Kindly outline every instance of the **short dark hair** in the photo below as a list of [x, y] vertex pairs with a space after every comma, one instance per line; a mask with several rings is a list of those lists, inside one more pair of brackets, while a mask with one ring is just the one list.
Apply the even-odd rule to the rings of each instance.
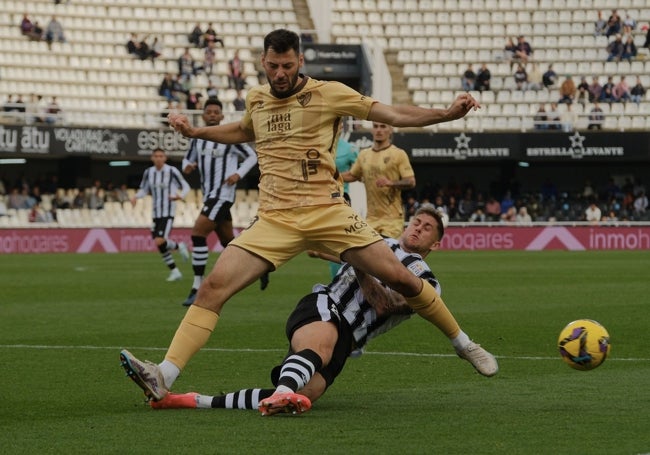
[[266, 54], [271, 47], [276, 53], [281, 54], [293, 49], [297, 55], [300, 53], [300, 37], [294, 32], [284, 29], [276, 29], [265, 36], [264, 41], [264, 54]]
[[205, 102], [204, 107], [204, 111], [208, 106], [212, 105], [216, 105], [220, 107], [223, 111], [223, 106], [221, 101], [217, 98], [215, 97], [211, 97]]
[[417, 216], [421, 214], [426, 214], [434, 218], [437, 222], [438, 240], [441, 241], [444, 235], [444, 228], [442, 216], [438, 210], [437, 210], [433, 204], [424, 204], [419, 207], [417, 211], [415, 212], [414, 216]]

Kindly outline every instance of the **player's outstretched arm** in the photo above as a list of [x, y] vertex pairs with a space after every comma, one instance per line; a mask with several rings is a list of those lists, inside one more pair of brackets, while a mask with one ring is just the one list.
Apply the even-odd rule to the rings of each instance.
[[396, 127], [420, 127], [455, 120], [463, 117], [472, 110], [476, 110], [480, 108], [480, 104], [468, 93], [464, 93], [457, 96], [453, 103], [447, 109], [432, 108], [430, 109], [417, 106], [407, 105], [400, 105], [394, 106], [385, 104], [378, 102], [373, 104], [369, 113], [368, 120], [389, 124]]
[[235, 144], [253, 141], [255, 138], [253, 132], [244, 130], [239, 122], [234, 122], [220, 125], [201, 127], [195, 127], [190, 124], [187, 116], [180, 114], [169, 114], [168, 119], [170, 127], [184, 136], [191, 138], [198, 138], [214, 142], [229, 144]]

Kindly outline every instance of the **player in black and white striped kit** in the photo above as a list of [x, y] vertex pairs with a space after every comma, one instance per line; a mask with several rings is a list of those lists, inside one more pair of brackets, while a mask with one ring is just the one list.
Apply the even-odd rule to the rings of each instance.
[[185, 261], [189, 259], [189, 253], [186, 246], [183, 242], [177, 243], [168, 237], [172, 228], [176, 207], [176, 201], [184, 199], [191, 188], [178, 169], [166, 163], [166, 152], [159, 148], [152, 151], [151, 158], [154, 165], [145, 170], [139, 189], [131, 201], [132, 205], [136, 205], [136, 200], [150, 194], [152, 198], [152, 211], [153, 221], [151, 229], [153, 239], [165, 263], [170, 270], [170, 274], [166, 281], [176, 281], [182, 279], [182, 274], [175, 264], [171, 251], [178, 250]]
[[[203, 195], [203, 204], [201, 212], [195, 221], [191, 235], [193, 247], [192, 256], [192, 264], [194, 275], [192, 287], [188, 297], [182, 304], [186, 306], [192, 305], [204, 275], [208, 257], [207, 237], [212, 231], [216, 232], [220, 242], [224, 249], [234, 237], [232, 218], [230, 210], [234, 202], [237, 182], [247, 174], [257, 163], [256, 152], [249, 146], [245, 144], [226, 145], [200, 139], [193, 139], [182, 165], [184, 173], [189, 174], [195, 170], [199, 170]], [[202, 118], [207, 126], [218, 125], [223, 119], [222, 102], [215, 98], [210, 98], [205, 102]]]
[[[263, 415], [272, 415], [281, 412], [301, 413], [307, 411], [313, 402], [323, 394], [342, 370], [348, 358], [360, 355], [369, 340], [391, 329], [414, 314], [402, 296], [386, 288], [375, 279], [355, 269], [345, 263], [329, 285], [316, 284], [310, 294], [302, 298], [287, 321], [286, 332], [290, 342], [290, 349], [282, 364], [274, 369], [271, 375], [276, 389], [246, 389], [214, 397], [195, 393], [179, 394], [168, 393], [163, 400], [149, 402], [154, 409], [181, 408], [212, 408], [259, 409]], [[429, 282], [440, 295], [440, 285], [424, 259], [429, 252], [439, 248], [444, 231], [442, 219], [434, 208], [425, 206], [419, 209], [399, 240], [384, 239], [399, 259], [413, 274]], [[475, 343], [460, 329], [454, 333], [449, 333], [443, 331], [460, 357], [467, 360], [484, 376], [493, 376], [499, 371], [495, 357]]]

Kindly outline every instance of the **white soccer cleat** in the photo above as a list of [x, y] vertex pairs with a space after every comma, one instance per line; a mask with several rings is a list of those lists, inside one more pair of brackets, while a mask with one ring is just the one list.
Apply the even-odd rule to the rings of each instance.
[[175, 269], [172, 269], [166, 281], [170, 282], [177, 281], [178, 281], [182, 279], [182, 274], [178, 268], [173, 268]]
[[456, 351], [458, 356], [470, 362], [478, 372], [482, 375], [489, 377], [496, 375], [499, 369], [496, 358], [490, 353], [484, 349], [478, 344], [472, 341], [468, 346], [461, 350]]
[[188, 262], [190, 258], [190, 254], [186, 244], [184, 242], [180, 242], [178, 245], [178, 249], [181, 256], [184, 262]]
[[143, 391], [149, 399], [157, 401], [161, 400], [168, 394], [168, 390], [165, 385], [162, 373], [158, 365], [148, 361], [143, 362], [134, 357], [128, 350], [122, 350], [120, 354], [121, 365], [129, 378], [135, 382]]

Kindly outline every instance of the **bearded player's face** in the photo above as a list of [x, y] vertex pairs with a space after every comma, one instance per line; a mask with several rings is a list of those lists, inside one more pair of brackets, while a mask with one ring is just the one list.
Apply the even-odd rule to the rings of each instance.
[[298, 54], [292, 49], [283, 53], [277, 53], [271, 47], [262, 58], [262, 64], [265, 70], [266, 76], [271, 88], [272, 94], [277, 97], [282, 98], [291, 93], [298, 82], [300, 68], [303, 64], [303, 58], [302, 54]]

